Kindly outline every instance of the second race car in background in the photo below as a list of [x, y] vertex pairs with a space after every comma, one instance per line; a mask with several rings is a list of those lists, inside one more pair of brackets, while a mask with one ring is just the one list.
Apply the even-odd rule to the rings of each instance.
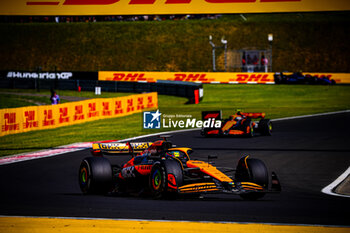
[[[211, 119], [220, 120], [222, 121], [221, 128], [210, 127], [208, 128], [203, 128], [201, 132], [202, 136], [241, 136], [252, 137], [258, 133], [258, 134], [266, 136], [270, 136], [272, 133], [272, 123], [270, 119], [265, 119], [265, 113], [245, 113], [238, 110], [236, 114], [232, 115], [227, 119], [222, 119], [221, 114], [222, 116], [221, 110], [219, 111], [202, 111], [202, 120], [206, 120]], [[258, 121], [254, 119], [259, 119]]]

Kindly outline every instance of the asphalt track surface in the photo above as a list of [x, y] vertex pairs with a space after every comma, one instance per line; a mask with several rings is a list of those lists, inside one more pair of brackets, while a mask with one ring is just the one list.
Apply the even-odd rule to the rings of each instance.
[[[81, 194], [78, 183], [78, 170], [81, 160], [90, 155], [89, 150], [60, 155], [53, 157], [22, 162], [0, 166], [0, 215], [27, 216], [49, 216], [72, 217], [170, 220], [248, 222], [294, 224], [339, 225], [350, 226], [350, 198], [327, 195], [321, 192], [323, 188], [332, 182], [350, 166], [350, 113], [339, 114], [274, 122], [274, 129], [273, 136], [267, 137], [258, 136], [253, 138], [204, 138], [199, 135], [199, 130], [173, 134], [172, 142], [177, 145], [192, 147], [196, 151], [192, 158], [206, 160], [207, 155], [217, 155], [216, 166], [234, 166], [241, 156], [248, 154], [265, 162], [270, 171], [275, 171], [278, 175], [282, 184], [282, 192], [278, 194], [270, 194], [257, 201], [246, 201], [235, 195], [206, 195], [202, 198], [182, 198], [175, 200], [157, 200], [147, 197], [128, 196], [124, 197], [108, 196], [87, 196]], [[140, 141], [154, 141], [157, 137], [151, 137]], [[123, 157], [124, 161], [130, 157]]]

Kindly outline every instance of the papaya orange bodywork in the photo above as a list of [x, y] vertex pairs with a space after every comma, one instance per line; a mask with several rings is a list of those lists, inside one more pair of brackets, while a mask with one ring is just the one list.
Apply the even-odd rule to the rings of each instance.
[[226, 175], [220, 171], [215, 167], [208, 163], [202, 161], [194, 160], [191, 160], [187, 161], [187, 166], [190, 168], [199, 168], [201, 172], [202, 172], [213, 177], [218, 180], [222, 182], [233, 182], [233, 180]]

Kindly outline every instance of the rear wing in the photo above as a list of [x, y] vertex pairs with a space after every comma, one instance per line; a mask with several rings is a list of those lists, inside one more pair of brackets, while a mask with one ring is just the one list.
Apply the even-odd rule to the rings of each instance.
[[146, 149], [154, 143], [150, 142], [133, 142], [129, 143], [129, 142], [125, 143], [121, 143], [115, 142], [117, 143], [94, 143], [92, 146], [92, 154], [95, 156], [101, 156], [105, 154], [108, 155], [131, 155], [143, 152]]
[[265, 118], [265, 115], [267, 114], [263, 113], [245, 113], [241, 112], [241, 115], [251, 118]]
[[[202, 120], [204, 121], [208, 119], [222, 120], [222, 111], [220, 110], [216, 110], [218, 111], [202, 111]], [[240, 110], [237, 114], [243, 115], [243, 116], [251, 118], [265, 118], [265, 113], [254, 113], [250, 112], [248, 113], [240, 112]]]

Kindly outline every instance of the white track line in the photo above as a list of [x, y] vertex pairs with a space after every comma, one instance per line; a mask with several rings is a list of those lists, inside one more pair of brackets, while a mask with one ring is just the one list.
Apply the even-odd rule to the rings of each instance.
[[350, 111], [350, 110], [343, 110], [341, 111], [332, 112], [324, 113], [312, 114], [299, 116], [289, 117], [274, 119], [271, 120], [274, 121], [281, 121], [288, 120], [299, 119], [312, 117], [323, 116], [337, 114], [345, 113], [349, 113]]
[[58, 147], [50, 149], [42, 150], [33, 152], [25, 153], [2, 157], [0, 159], [0, 166], [2, 165], [9, 164], [26, 161], [36, 159], [51, 157], [59, 155], [82, 150], [93, 147], [92, 146], [92, 142], [88, 143], [76, 143], [68, 145]]
[[323, 193], [330, 195], [344, 197], [350, 198], [350, 196], [348, 195], [336, 194], [338, 193], [333, 192], [334, 189], [349, 176], [350, 172], [350, 167], [341, 175], [333, 182], [324, 188], [322, 190]]

